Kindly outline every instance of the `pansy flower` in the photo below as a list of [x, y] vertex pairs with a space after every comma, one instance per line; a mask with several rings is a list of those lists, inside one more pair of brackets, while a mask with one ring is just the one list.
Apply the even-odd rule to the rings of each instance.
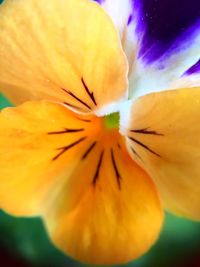
[[26, 0], [5, 0], [0, 7], [0, 89], [17, 106], [4, 109], [0, 115], [0, 207], [8, 213], [18, 216], [42, 216], [52, 241], [67, 254], [80, 261], [92, 264], [113, 264], [124, 263], [134, 259], [146, 252], [157, 239], [162, 225], [164, 209], [176, 214], [198, 220], [200, 219], [200, 122], [200, 81], [198, 73], [193, 74], [191, 67], [198, 62], [200, 42], [197, 32], [193, 30], [192, 41], [186, 42], [173, 54], [162, 58], [156, 63], [147, 65], [139, 55], [142, 38], [139, 22], [140, 8], [137, 3], [130, 0], [105, 0], [98, 3], [87, 0]]

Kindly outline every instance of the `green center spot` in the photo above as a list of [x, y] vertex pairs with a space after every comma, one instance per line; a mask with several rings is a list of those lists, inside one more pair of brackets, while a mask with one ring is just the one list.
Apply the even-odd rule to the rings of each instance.
[[106, 128], [111, 129], [117, 129], [119, 128], [119, 124], [120, 118], [119, 112], [114, 112], [116, 113], [112, 113], [104, 117], [105, 124]]

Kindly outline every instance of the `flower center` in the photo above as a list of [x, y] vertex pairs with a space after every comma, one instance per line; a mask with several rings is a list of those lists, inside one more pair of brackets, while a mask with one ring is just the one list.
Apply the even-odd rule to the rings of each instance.
[[114, 112], [116, 113], [112, 113], [104, 117], [104, 122], [107, 129], [118, 129], [119, 127], [120, 116], [119, 112]]

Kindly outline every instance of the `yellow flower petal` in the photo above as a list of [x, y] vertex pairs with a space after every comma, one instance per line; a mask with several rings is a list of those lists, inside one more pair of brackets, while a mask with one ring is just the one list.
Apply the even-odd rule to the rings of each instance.
[[153, 183], [147, 174], [131, 159], [126, 150], [123, 137], [115, 130], [105, 128], [104, 119], [95, 117], [77, 116], [60, 105], [44, 102], [28, 102], [16, 108], [7, 108], [0, 114], [0, 175], [1, 179], [0, 196], [0, 206], [7, 211], [16, 215], [28, 215], [39, 214], [43, 215], [52, 239], [64, 252], [81, 261], [91, 263], [120, 263], [129, 261], [143, 254], [156, 241], [162, 222], [162, 212], [159, 199]]
[[[127, 152], [124, 143], [124, 139], [114, 132], [102, 137], [95, 149], [80, 163], [74, 171], [71, 177], [71, 183], [64, 188], [62, 193], [49, 208], [46, 213], [45, 218], [46, 224], [50, 235], [55, 244], [66, 253], [82, 262], [92, 264], [114, 264], [125, 263], [138, 257], [147, 251], [157, 238], [159, 233], [162, 222], [162, 213], [159, 200], [154, 185], [151, 180], [147, 175], [137, 164], [132, 161]], [[71, 210], [66, 210], [67, 203], [71, 206]]]
[[26, 1], [20, 0], [16, 1], [6, 0], [0, 8], [1, 19], [0, 20], [0, 88], [10, 100], [17, 104], [33, 99], [41, 99], [54, 100], [64, 102], [69, 106], [81, 112], [89, 112], [117, 100], [126, 95], [127, 80], [126, 76], [127, 72], [127, 63], [120, 42], [118, 35], [110, 19], [105, 13], [100, 6], [92, 1], [84, 0], [54, 0]]
[[124, 113], [125, 117], [130, 111], [130, 117], [128, 122], [122, 119], [123, 123], [121, 131], [126, 135], [129, 148], [131, 154], [154, 179], [159, 189], [165, 205], [171, 212], [191, 218], [200, 220], [200, 170], [199, 166], [200, 154], [200, 88], [191, 89], [185, 89], [169, 91], [147, 95], [138, 99], [130, 106], [130, 110]]
[[[28, 102], [16, 108], [7, 108], [2, 111], [0, 117], [0, 179], [1, 183], [0, 192], [0, 206], [8, 212], [17, 215], [25, 215], [40, 214], [50, 200], [62, 187], [67, 180], [70, 173], [76, 166], [79, 162], [82, 155], [80, 154], [82, 150], [86, 150], [89, 144], [88, 135], [92, 135], [98, 128], [93, 119], [93, 124], [94, 128], [91, 128], [91, 124], [87, 116], [81, 117], [59, 105], [45, 102]], [[71, 168], [68, 167], [68, 174], [62, 175], [69, 163]], [[56, 190], [55, 183], [57, 184]]]

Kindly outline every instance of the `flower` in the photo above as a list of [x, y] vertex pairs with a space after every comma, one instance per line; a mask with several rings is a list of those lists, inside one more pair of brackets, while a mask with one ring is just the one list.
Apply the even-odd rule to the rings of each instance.
[[195, 32], [190, 46], [185, 44], [176, 54], [162, 59], [158, 62], [148, 65], [138, 56], [141, 39], [138, 22], [140, 8], [131, 1], [110, 0], [100, 1], [102, 6], [94, 2], [86, 0], [42, 0], [38, 1], [6, 0], [0, 8], [0, 89], [17, 107], [3, 109], [0, 116], [0, 204], [2, 209], [16, 216], [32, 216], [39, 215], [43, 218], [51, 238], [56, 245], [69, 255], [83, 262], [95, 264], [114, 264], [127, 262], [145, 253], [156, 240], [161, 229], [163, 218], [163, 207], [176, 214], [199, 220], [200, 216], [199, 196], [200, 192], [200, 174], [198, 163], [200, 156], [199, 120], [200, 112], [200, 99], [199, 74], [191, 74], [190, 67], [196, 63], [199, 57], [199, 35]]

